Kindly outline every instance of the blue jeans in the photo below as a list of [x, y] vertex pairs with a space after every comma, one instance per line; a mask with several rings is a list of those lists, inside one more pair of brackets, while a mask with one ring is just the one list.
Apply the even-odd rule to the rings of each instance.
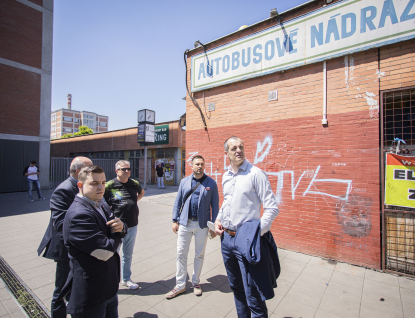
[[252, 313], [252, 317], [268, 317], [268, 313], [265, 301], [262, 300], [255, 283], [250, 275], [247, 271], [247, 262], [235, 247], [235, 237], [231, 237], [227, 232], [224, 232], [221, 239], [221, 247], [223, 259], [231, 289], [233, 290], [236, 309], [239, 318], [250, 318]]
[[39, 180], [35, 180], [27, 179], [28, 183], [28, 189], [29, 197], [31, 200], [33, 199], [32, 194], [33, 183], [35, 185], [39, 199], [42, 197], [41, 193]]
[[122, 240], [122, 248], [123, 252], [121, 264], [122, 278], [125, 282], [131, 279], [131, 272], [132, 256], [136, 239], [137, 233], [137, 226], [133, 226], [135, 227], [128, 228], [127, 234], [125, 236]]
[[[60, 295], [61, 291], [65, 284], [69, 274], [70, 270], [69, 260], [65, 260], [61, 261], [56, 261], [55, 287], [55, 289], [53, 293], [53, 297], [51, 303], [51, 318], [66, 318], [66, 304], [63, 298], [60, 300], [58, 296]], [[66, 295], [66, 300], [69, 300], [69, 295], [70, 294]]]
[[71, 314], [71, 318], [118, 318], [118, 300], [117, 295], [116, 295], [111, 298], [111, 299], [100, 305], [94, 308], [85, 311], [81, 313]]

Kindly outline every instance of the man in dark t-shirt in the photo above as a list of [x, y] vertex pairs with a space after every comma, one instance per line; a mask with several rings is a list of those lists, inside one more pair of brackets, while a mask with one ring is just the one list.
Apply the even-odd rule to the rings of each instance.
[[112, 209], [115, 215], [123, 221], [128, 226], [128, 232], [122, 240], [122, 246], [123, 252], [121, 265], [122, 269], [122, 284], [131, 289], [136, 289], [140, 287], [137, 284], [131, 280], [131, 270], [132, 258], [137, 232], [137, 228], [139, 211], [137, 203], [144, 195], [145, 191], [141, 187], [138, 181], [130, 178], [131, 170], [129, 161], [121, 160], [116, 163], [116, 171], [117, 177], [106, 183], [105, 190], [105, 199]]
[[164, 189], [164, 176], [165, 172], [164, 168], [161, 163], [158, 163], [156, 169], [156, 170], [158, 185], [159, 190], [160, 188]]

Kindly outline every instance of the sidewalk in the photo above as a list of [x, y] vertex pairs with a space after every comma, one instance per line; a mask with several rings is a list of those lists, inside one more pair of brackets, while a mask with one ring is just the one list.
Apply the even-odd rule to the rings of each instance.
[[[120, 285], [119, 296], [119, 317], [128, 317], [170, 318], [177, 317], [236, 317], [233, 296], [228, 283], [220, 251], [220, 242], [218, 238], [208, 241], [201, 280], [203, 294], [200, 298], [193, 295], [189, 281], [187, 293], [167, 301], [164, 295], [175, 286], [176, 252], [176, 236], [171, 229], [171, 213], [178, 187], [159, 188], [148, 184], [145, 197], [139, 202], [140, 212], [137, 238], [132, 266], [133, 280], [139, 283], [140, 289], [132, 291]], [[279, 249], [282, 271], [275, 297], [267, 302], [270, 318], [294, 317], [343, 318], [356, 317], [415, 317], [415, 280], [290, 251]], [[36, 251], [49, 221], [50, 213], [48, 200], [42, 201], [28, 202], [26, 193], [0, 194], [0, 254], [49, 310], [54, 285], [55, 263], [37, 255]], [[188, 266], [191, 275], [195, 247], [192, 245], [189, 253]], [[0, 317], [25, 317], [7, 313], [0, 307]], [[0, 302], [7, 293], [3, 292], [0, 279]], [[43, 191], [43, 195], [49, 200], [52, 190]]]

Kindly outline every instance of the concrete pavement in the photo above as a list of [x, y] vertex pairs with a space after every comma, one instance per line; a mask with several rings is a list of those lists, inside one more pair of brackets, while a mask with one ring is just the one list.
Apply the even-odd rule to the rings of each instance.
[[[151, 185], [147, 187], [145, 197], [139, 202], [140, 212], [137, 239], [132, 266], [133, 280], [139, 283], [140, 289], [133, 291], [120, 286], [119, 295], [119, 317], [236, 317], [233, 296], [228, 283], [220, 251], [220, 242], [218, 238], [208, 241], [206, 256], [201, 279], [201, 285], [204, 292], [201, 297], [195, 297], [189, 283], [187, 293], [167, 301], [163, 295], [175, 286], [176, 236], [171, 229], [171, 212], [178, 187], [169, 187], [163, 190]], [[297, 317], [335, 318], [340, 317], [415, 317], [415, 280], [290, 251], [279, 249], [282, 270], [275, 297], [267, 302], [270, 318]], [[49, 222], [50, 213], [48, 200], [42, 201], [28, 202], [27, 193], [0, 194], [0, 254], [49, 310], [54, 283], [55, 262], [37, 256], [36, 250]], [[5, 312], [3, 299], [10, 297], [0, 283], [0, 317], [16, 317], [13, 313]], [[189, 252], [189, 273], [192, 273], [194, 245]], [[44, 196], [49, 200], [52, 190], [43, 190]]]

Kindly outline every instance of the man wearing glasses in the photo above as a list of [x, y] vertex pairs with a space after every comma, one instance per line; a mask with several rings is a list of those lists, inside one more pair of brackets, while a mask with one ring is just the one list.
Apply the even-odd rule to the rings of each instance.
[[145, 192], [140, 185], [138, 181], [130, 178], [131, 173], [130, 162], [125, 160], [120, 160], [115, 165], [117, 177], [106, 183], [105, 190], [105, 199], [112, 209], [115, 215], [123, 222], [127, 224], [128, 232], [122, 240], [122, 246], [123, 252], [121, 265], [122, 277], [122, 285], [126, 286], [131, 289], [135, 289], [139, 288], [139, 285], [131, 280], [131, 270], [132, 258], [137, 232], [137, 228], [139, 211], [137, 203], [144, 195]]

